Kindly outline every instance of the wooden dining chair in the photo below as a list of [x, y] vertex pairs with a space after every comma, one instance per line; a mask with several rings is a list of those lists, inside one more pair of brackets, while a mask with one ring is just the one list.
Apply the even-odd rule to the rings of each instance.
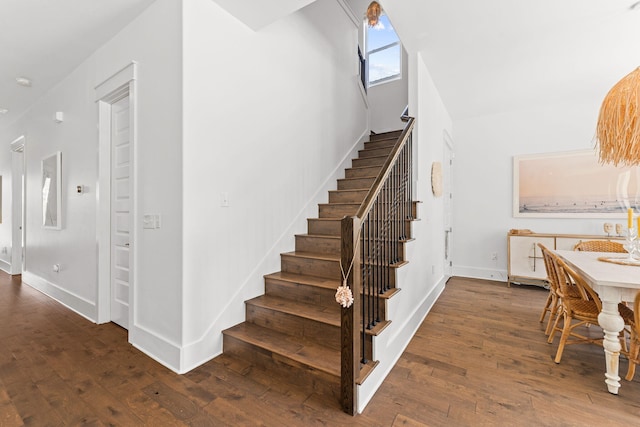
[[634, 313], [633, 322], [630, 326], [630, 330], [629, 351], [627, 355], [629, 363], [627, 374], [625, 378], [629, 381], [632, 381], [635, 373], [636, 365], [640, 364], [640, 292], [638, 292], [635, 297], [634, 301], [633, 310]]
[[539, 322], [543, 323], [548, 312], [549, 316], [545, 330], [545, 335], [549, 335], [555, 317], [560, 307], [560, 302], [558, 298], [557, 289], [556, 276], [554, 271], [549, 251], [543, 244], [539, 243], [537, 244], [541, 251], [547, 275], [547, 281], [549, 288], [549, 293], [544, 306], [540, 315]]
[[578, 251], [601, 252], [607, 252], [624, 253], [628, 252], [624, 248], [623, 244], [619, 242], [604, 240], [589, 240], [587, 241], [580, 241], [574, 246], [574, 250]]
[[[538, 246], [540, 249], [542, 254], [545, 267], [547, 274], [547, 282], [549, 286], [549, 294], [546, 301], [540, 316], [539, 322], [542, 323], [547, 313], [549, 313], [549, 316], [545, 330], [545, 335], [550, 335], [556, 316], [560, 313], [562, 308], [559, 294], [558, 293], [558, 275], [556, 274], [554, 258], [556, 255], [552, 253], [549, 249], [539, 242]], [[568, 297], [582, 299], [583, 296], [580, 294], [578, 289], [573, 286], [566, 289], [564, 294]]]
[[[560, 363], [565, 346], [570, 344], [587, 343], [602, 345], [602, 333], [598, 338], [590, 337], [580, 333], [577, 329], [581, 326], [598, 325], [598, 316], [602, 308], [602, 304], [598, 295], [587, 283], [584, 278], [567, 265], [564, 261], [557, 256], [553, 255], [554, 268], [557, 278], [558, 288], [557, 292], [561, 303], [562, 310], [556, 317], [553, 327], [549, 335], [548, 343], [552, 342], [556, 332], [561, 332], [560, 340], [554, 361]], [[617, 306], [626, 326], [631, 325], [633, 321], [633, 311], [621, 303]], [[582, 298], [573, 298], [569, 296], [577, 290]], [[622, 335], [621, 342], [623, 349], [627, 349], [624, 343], [624, 335]], [[561, 317], [563, 321], [562, 327], [558, 326]]]

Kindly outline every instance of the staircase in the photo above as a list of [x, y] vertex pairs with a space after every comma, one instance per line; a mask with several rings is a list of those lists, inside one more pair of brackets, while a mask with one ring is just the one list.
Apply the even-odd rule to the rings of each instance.
[[[246, 321], [224, 331], [224, 355], [237, 357], [268, 370], [277, 376], [311, 389], [316, 393], [332, 396], [338, 399], [340, 395], [341, 345], [340, 305], [335, 302], [335, 292], [341, 281], [340, 259], [341, 255], [341, 218], [355, 215], [401, 132], [397, 131], [383, 134], [372, 135], [357, 159], [352, 159], [352, 167], [345, 170], [345, 179], [338, 179], [337, 190], [329, 192], [328, 203], [319, 205], [319, 217], [308, 219], [308, 234], [295, 235], [295, 252], [281, 253], [281, 271], [265, 275], [265, 294], [246, 301]], [[389, 322], [386, 318], [375, 327], [365, 341], [367, 357], [371, 361], [371, 336], [380, 333]], [[391, 298], [399, 289], [392, 289], [379, 298]]]

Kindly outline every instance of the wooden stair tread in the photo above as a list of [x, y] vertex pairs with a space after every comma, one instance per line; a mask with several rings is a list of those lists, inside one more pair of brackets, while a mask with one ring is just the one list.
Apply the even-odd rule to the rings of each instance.
[[299, 234], [295, 234], [295, 236], [312, 237], [316, 238], [329, 239], [336, 239], [338, 240], [342, 237], [338, 236], [330, 235], [314, 234], [306, 233], [301, 233]]
[[340, 352], [321, 345], [315, 342], [282, 333], [250, 323], [245, 322], [223, 331], [223, 333], [245, 342], [264, 349], [270, 352], [290, 359], [296, 362], [339, 378], [340, 376]]
[[[367, 192], [371, 189], [369, 188], [354, 188], [352, 189], [348, 189], [330, 190], [333, 192], [350, 192], [350, 191], [354, 192], [365, 191]], [[359, 178], [352, 178], [355, 179], [361, 179]]]
[[[258, 366], [263, 366], [297, 382], [302, 382], [314, 389], [336, 396], [338, 390], [333, 387], [340, 384], [341, 366], [340, 344], [341, 308], [335, 301], [335, 290], [341, 283], [340, 261], [341, 223], [343, 218], [357, 212], [394, 148], [402, 131], [392, 131], [379, 134], [372, 134], [344, 174], [344, 178], [337, 179], [337, 189], [329, 191], [328, 203], [318, 203], [318, 218], [307, 218], [307, 233], [295, 234], [295, 250], [281, 253], [281, 271], [264, 275], [265, 294], [245, 301], [247, 321], [223, 331], [225, 350]], [[382, 294], [365, 294], [364, 301], [378, 303], [380, 321], [365, 331], [364, 342], [367, 346], [364, 358], [373, 355], [374, 337], [382, 332], [389, 324], [386, 301], [400, 291], [396, 286], [394, 269], [405, 264], [403, 243], [412, 240], [410, 222], [417, 217], [417, 206], [414, 202], [411, 212], [404, 221], [396, 221], [406, 239], [392, 242], [394, 251], [393, 259], [401, 260], [392, 265], [385, 264], [389, 289]], [[362, 366], [356, 383], [361, 384], [379, 363], [370, 359]], [[383, 237], [375, 241], [387, 241]]]
[[384, 329], [391, 324], [391, 320], [385, 320], [377, 323], [376, 325], [369, 329], [365, 329], [365, 333], [368, 335], [375, 336], [379, 335]]
[[401, 129], [395, 129], [397, 130], [388, 131], [384, 132], [376, 133], [372, 131], [370, 133], [369, 138], [375, 140], [391, 138], [398, 139], [402, 134], [403, 130]]
[[389, 264], [383, 263], [381, 264], [376, 261], [372, 262], [365, 262], [363, 263], [364, 265], [388, 267], [393, 268], [399, 268], [409, 263], [407, 262], [409, 261], [404, 260]]
[[[353, 170], [368, 169], [376, 169], [381, 170], [382, 166], [383, 165], [365, 165], [361, 166], [353, 166], [345, 169], [349, 170], [349, 169]], [[384, 156], [380, 156], [378, 157], [382, 157]]]
[[321, 203], [317, 205], [321, 208], [325, 208], [329, 209], [332, 208], [348, 208], [355, 209], [357, 213], [358, 208], [361, 206], [361, 203], [347, 202], [331, 202], [327, 203]]
[[377, 175], [371, 175], [367, 176], [351, 177], [343, 178], [339, 178], [338, 181], [352, 181], [368, 179], [376, 179], [377, 177]]
[[[378, 297], [384, 299], [389, 299], [391, 298], [399, 292], [401, 291], [401, 288], [390, 288], [390, 289], [386, 291], [382, 294], [378, 294]], [[370, 294], [366, 288], [365, 291], [365, 295], [369, 295]]]
[[309, 252], [293, 251], [291, 252], [282, 253], [281, 255], [286, 256], [300, 257], [301, 258], [317, 259], [329, 261], [340, 261], [340, 254], [333, 254], [319, 253]]
[[245, 302], [248, 304], [280, 312], [338, 327], [340, 326], [340, 306], [337, 302], [334, 306], [327, 307], [298, 302], [274, 296], [266, 295], [262, 295]]
[[367, 172], [364, 176], [377, 176], [381, 169], [382, 165], [366, 165], [364, 166], [355, 166], [348, 168], [345, 169], [345, 173], [346, 175], [346, 171], [355, 172], [363, 172], [363, 171]]
[[375, 368], [379, 363], [378, 361], [367, 361], [367, 363], [361, 366], [361, 368], [359, 376], [356, 382], [358, 385], [362, 385], [365, 381], [369, 375]]
[[340, 285], [340, 281], [336, 279], [332, 279], [294, 273], [285, 272], [280, 272], [272, 273], [263, 277], [289, 282], [329, 289], [336, 289]]
[[341, 193], [358, 192], [369, 191], [369, 189], [368, 188], [364, 188], [362, 189], [345, 189], [329, 190], [329, 193]]

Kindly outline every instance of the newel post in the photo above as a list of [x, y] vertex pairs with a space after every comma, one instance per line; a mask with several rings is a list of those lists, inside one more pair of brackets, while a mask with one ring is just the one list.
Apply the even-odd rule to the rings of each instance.
[[341, 394], [340, 398], [343, 411], [349, 414], [356, 415], [358, 406], [357, 399], [357, 382], [360, 372], [360, 364], [361, 358], [360, 349], [361, 299], [361, 273], [358, 238], [358, 230], [360, 226], [360, 222], [357, 217], [343, 217], [341, 224], [341, 262], [347, 284], [351, 289], [354, 301], [350, 308], [341, 308], [341, 382], [340, 386]]

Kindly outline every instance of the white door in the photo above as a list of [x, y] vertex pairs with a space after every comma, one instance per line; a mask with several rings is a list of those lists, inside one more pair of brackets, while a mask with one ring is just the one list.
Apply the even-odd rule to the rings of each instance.
[[443, 181], [444, 213], [444, 234], [445, 238], [444, 247], [444, 273], [447, 278], [451, 277], [453, 273], [453, 265], [451, 257], [452, 256], [453, 236], [452, 218], [453, 206], [452, 176], [454, 152], [453, 151], [453, 141], [449, 135], [445, 130], [444, 135], [444, 153], [442, 177]]
[[17, 275], [22, 273], [25, 269], [25, 250], [24, 245], [25, 241], [24, 218], [25, 189], [24, 158], [25, 138], [22, 136], [11, 143], [12, 157], [12, 186], [11, 190], [12, 212], [12, 217], [14, 220], [12, 227], [11, 274]]
[[112, 104], [111, 115], [111, 252], [111, 320], [124, 328], [128, 329], [129, 321], [129, 289], [131, 257], [130, 234], [131, 191], [130, 134], [130, 116], [129, 97], [127, 96]]

